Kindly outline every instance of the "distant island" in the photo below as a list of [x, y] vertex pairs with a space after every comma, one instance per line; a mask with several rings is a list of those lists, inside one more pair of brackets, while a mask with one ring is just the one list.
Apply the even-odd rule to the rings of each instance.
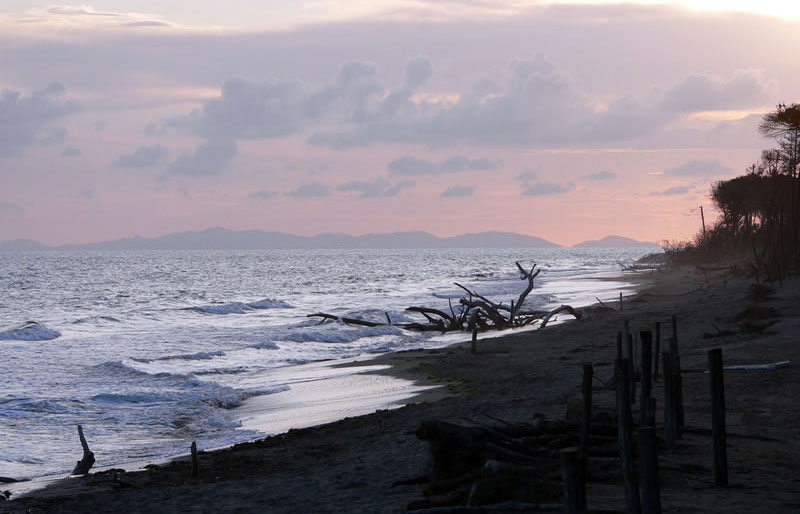
[[589, 240], [573, 245], [576, 248], [592, 248], [615, 247], [630, 247], [653, 248], [660, 248], [659, 244], [651, 242], [638, 241], [627, 237], [613, 235], [609, 235], [599, 240]]
[[[213, 227], [205, 230], [175, 233], [153, 238], [137, 237], [94, 243], [50, 246], [28, 239], [0, 242], [0, 251], [30, 251], [47, 250], [70, 251], [105, 250], [246, 250], [269, 249], [363, 249], [438, 248], [557, 248], [561, 246], [538, 237], [507, 232], [494, 231], [465, 234], [444, 238], [422, 231], [397, 232], [382, 234], [366, 234], [358, 236], [336, 233], [325, 233], [314, 236], [302, 236], [278, 232], [270, 232], [259, 230], [236, 231], [220, 227]], [[598, 241], [587, 241], [574, 246], [579, 247], [657, 247], [657, 245], [619, 236], [609, 236]]]

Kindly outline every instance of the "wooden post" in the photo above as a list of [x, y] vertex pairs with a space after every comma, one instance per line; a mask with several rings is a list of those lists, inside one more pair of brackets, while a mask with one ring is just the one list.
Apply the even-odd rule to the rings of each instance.
[[659, 360], [661, 349], [661, 323], [656, 321], [655, 330], [655, 347], [653, 355], [654, 355], [653, 378], [654, 383], [658, 383], [659, 371]]
[[630, 390], [628, 377], [629, 365], [626, 359], [617, 359], [615, 363], [616, 400], [618, 417], [618, 430], [619, 438], [618, 442], [622, 466], [622, 473], [626, 496], [627, 512], [636, 514], [640, 513], [640, 504], [638, 486], [634, 465], [634, 458], [632, 425], [629, 394]]
[[673, 356], [672, 368], [675, 379], [673, 385], [676, 389], [676, 393], [675, 397], [677, 417], [676, 434], [677, 439], [681, 437], [681, 429], [684, 425], [684, 406], [682, 390], [682, 380], [679, 349], [677, 330], [677, 317], [672, 314], [672, 326], [673, 336], [671, 341], [670, 350]]
[[649, 398], [647, 415], [646, 426], [655, 426], [657, 406], [657, 402], [656, 398]]
[[196, 443], [194, 440], [191, 445], [191, 478], [197, 478], [198, 474], [198, 456]]
[[708, 351], [712, 407], [712, 426], [714, 462], [713, 475], [715, 484], [723, 486], [728, 484], [726, 431], [724, 389], [722, 355], [722, 349], [713, 349]]
[[662, 356], [664, 383], [664, 435], [665, 445], [667, 449], [673, 449], [675, 446], [674, 416], [673, 397], [674, 392], [673, 383], [674, 377], [672, 373], [672, 361], [670, 352], [663, 352]]
[[621, 292], [620, 291], [619, 296], [620, 312], [624, 311], [623, 297], [623, 293]]
[[622, 332], [617, 332], [616, 349], [616, 359], [621, 359], [625, 356], [623, 356], [622, 342], [623, 336]]
[[71, 474], [74, 475], [87, 475], [95, 462], [95, 458], [93, 453], [90, 449], [86, 439], [85, 438], [81, 425], [77, 425], [77, 429], [81, 446], [83, 451], [82, 459], [76, 463], [76, 465]]
[[633, 334], [627, 334], [627, 352], [626, 356], [628, 363], [629, 369], [628, 373], [630, 390], [629, 395], [630, 402], [633, 404], [636, 400], [636, 386], [635, 367], [633, 351], [634, 346], [633, 343]]
[[649, 401], [651, 394], [651, 387], [652, 343], [652, 333], [649, 331], [640, 331], [641, 358], [641, 387], [640, 410], [640, 425], [645, 426], [647, 421], [647, 417], [649, 405]]
[[588, 440], [591, 422], [592, 404], [592, 392], [593, 366], [587, 363], [583, 368], [582, 397], [583, 395], [580, 438], [580, 454], [582, 470], [586, 472], [588, 457]]
[[563, 478], [564, 500], [564, 512], [571, 514], [585, 514], [587, 510], [586, 505], [585, 477], [581, 470], [580, 458], [578, 454], [578, 449], [573, 447], [561, 450], [561, 463]]
[[640, 478], [642, 501], [642, 514], [661, 514], [659, 479], [658, 474], [657, 442], [655, 428], [651, 426], [639, 428], [640, 466]]
[[472, 332], [471, 349], [471, 353], [476, 355], [477, 351], [477, 342], [478, 328], [477, 323], [473, 328]]

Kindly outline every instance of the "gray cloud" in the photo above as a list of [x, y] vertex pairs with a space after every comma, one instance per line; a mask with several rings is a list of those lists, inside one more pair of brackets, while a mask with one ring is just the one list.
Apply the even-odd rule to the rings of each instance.
[[575, 189], [575, 185], [571, 182], [564, 184], [545, 182], [540, 182], [530, 185], [526, 185], [523, 189], [522, 194], [526, 196], [539, 196], [561, 194], [569, 192]]
[[277, 192], [273, 191], [259, 190], [261, 191], [256, 191], [249, 193], [248, 198], [253, 199], [259, 199], [264, 200], [269, 199], [277, 195]]
[[237, 153], [237, 145], [233, 139], [209, 139], [198, 146], [194, 153], [183, 153], [168, 166], [168, 174], [192, 176], [211, 176], [221, 173], [227, 166], [230, 161]]
[[138, 147], [132, 154], [125, 154], [120, 156], [113, 162], [113, 166], [118, 167], [137, 168], [154, 166], [162, 162], [168, 157], [169, 153], [168, 149], [158, 144], [154, 145], [147, 145]]
[[324, 184], [318, 183], [311, 183], [299, 186], [297, 189], [286, 193], [286, 196], [301, 198], [322, 197], [330, 196], [330, 188]]
[[358, 192], [360, 197], [364, 198], [385, 197], [390, 197], [395, 196], [405, 189], [413, 187], [416, 184], [412, 181], [401, 181], [393, 184], [382, 178], [377, 178], [374, 182], [370, 182], [354, 180], [337, 186], [337, 191], [348, 192]]
[[651, 196], [669, 196], [682, 195], [687, 194], [690, 190], [690, 186], [674, 186], [660, 192], [653, 192], [648, 194]]
[[7, 202], [0, 202], [0, 213], [8, 214], [13, 215], [23, 215], [25, 211], [22, 207], [16, 204]]
[[80, 196], [87, 199], [93, 199], [95, 198], [95, 194], [94, 190], [90, 189], [86, 189], [86, 190], [81, 191]]
[[527, 170], [515, 176], [514, 179], [523, 183], [526, 184], [538, 178], [538, 173], [531, 170]]
[[34, 92], [27, 96], [18, 91], [6, 90], [0, 93], [0, 157], [9, 157], [17, 155], [26, 147], [33, 144], [53, 144], [63, 142], [66, 131], [63, 127], [53, 126], [49, 123], [74, 112], [78, 109], [78, 103], [65, 99], [65, 88], [60, 84], [54, 83], [43, 90]]
[[403, 156], [393, 160], [386, 167], [392, 175], [429, 175], [458, 172], [466, 170], [481, 171], [497, 168], [502, 166], [502, 160], [493, 160], [486, 158], [470, 159], [462, 155], [456, 155], [439, 162], [407, 156]]
[[708, 161], [700, 160], [693, 160], [676, 167], [664, 170], [663, 172], [665, 175], [676, 176], [701, 177], [711, 177], [723, 175], [731, 175], [733, 170], [721, 164], [719, 160]]
[[586, 180], [601, 181], [613, 179], [617, 177], [616, 173], [606, 170], [594, 173], [583, 176], [582, 178]]
[[714, 76], [698, 74], [691, 74], [679, 84], [665, 93], [663, 100], [664, 109], [681, 112], [687, 112], [709, 110], [728, 110], [762, 106], [772, 100], [777, 85], [775, 81], [766, 81], [763, 76], [763, 72], [759, 70], [747, 69], [749, 70], [738, 70], [727, 80]]
[[78, 149], [74, 147], [70, 146], [67, 146], [62, 150], [61, 155], [65, 157], [77, 157], [83, 154], [82, 153], [79, 149]]
[[473, 195], [475, 188], [474, 186], [467, 186], [455, 185], [446, 189], [440, 193], [440, 197], [468, 197]]

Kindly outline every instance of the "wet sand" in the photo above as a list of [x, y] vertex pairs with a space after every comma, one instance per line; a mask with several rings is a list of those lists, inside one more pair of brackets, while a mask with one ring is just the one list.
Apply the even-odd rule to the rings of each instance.
[[[763, 319], [736, 318], [749, 305], [748, 290], [755, 279], [686, 267], [669, 273], [656, 273], [656, 287], [643, 291], [619, 311], [617, 305], [595, 310], [583, 320], [545, 329], [479, 340], [477, 356], [469, 353], [469, 343], [439, 349], [410, 351], [379, 356], [361, 374], [364, 397], [377, 389], [388, 393], [377, 401], [378, 412], [298, 430], [214, 452], [200, 453], [199, 478], [192, 480], [185, 458], [140, 473], [108, 472], [63, 481], [10, 502], [0, 503], [0, 512], [404, 512], [408, 503], [423, 497], [421, 485], [391, 486], [397, 481], [425, 475], [428, 458], [428, 443], [415, 439], [414, 430], [425, 420], [442, 419], [464, 423], [530, 422], [537, 414], [553, 419], [564, 418], [565, 405], [578, 396], [583, 363], [595, 366], [595, 410], [612, 410], [614, 402], [613, 390], [603, 385], [612, 383], [616, 333], [629, 318], [632, 330], [652, 328], [657, 320], [662, 322], [664, 337], [670, 336], [669, 315], [678, 315], [687, 430], [675, 451], [660, 454], [663, 512], [792, 512], [800, 510], [800, 429], [797, 422], [797, 402], [800, 397], [800, 344], [800, 279], [786, 278], [775, 299], [758, 306], [775, 310], [780, 316]], [[722, 348], [725, 365], [791, 361], [791, 366], [771, 371], [727, 371], [726, 386], [730, 488], [715, 488], [711, 476], [711, 438], [702, 431], [710, 427], [708, 375], [704, 373], [708, 348]], [[623, 486], [613, 480], [588, 484], [588, 501], [591, 506], [624, 511]], [[420, 386], [438, 384], [442, 387], [425, 391], [404, 407], [394, 408], [392, 381], [374, 377], [392, 376]], [[349, 373], [332, 378], [339, 386], [316, 391], [318, 405], [336, 404], [341, 392], [353, 387]], [[258, 426], [277, 416], [261, 416], [271, 407], [261, 404], [242, 408], [243, 421]], [[280, 393], [253, 401], [303, 401]], [[337, 364], [332, 369], [367, 365], [358, 362]], [[752, 325], [772, 324], [760, 332], [750, 332]], [[703, 338], [704, 334], [718, 335], [723, 331], [731, 332], [723, 337]], [[660, 382], [653, 393], [660, 400], [663, 396]]]

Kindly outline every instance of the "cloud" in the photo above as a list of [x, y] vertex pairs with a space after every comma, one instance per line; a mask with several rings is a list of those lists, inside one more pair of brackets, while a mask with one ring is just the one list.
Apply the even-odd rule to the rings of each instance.
[[475, 188], [474, 186], [467, 186], [455, 185], [446, 189], [440, 193], [440, 197], [466, 197], [473, 196]]
[[184, 152], [168, 166], [168, 174], [203, 177], [216, 175], [222, 172], [237, 152], [237, 145], [233, 139], [209, 139], [198, 146], [193, 153]]
[[175, 24], [158, 19], [151, 15], [133, 12], [99, 11], [89, 6], [55, 5], [43, 9], [39, 8], [29, 9], [24, 16], [19, 18], [22, 23], [30, 25], [45, 25], [56, 28], [96, 28], [103, 27], [107, 28], [122, 27], [176, 27]]
[[698, 74], [692, 74], [664, 94], [662, 106], [668, 111], [686, 112], [716, 110], [733, 110], [764, 106], [771, 101], [775, 94], [777, 82], [765, 80], [761, 70], [736, 70], [731, 77], [726, 80], [715, 76]]
[[545, 182], [540, 182], [530, 185], [526, 185], [523, 189], [522, 194], [526, 196], [538, 196], [562, 194], [569, 192], [575, 189], [575, 185], [571, 182], [564, 184]]
[[462, 155], [455, 155], [439, 162], [435, 162], [430, 160], [417, 158], [410, 156], [403, 156], [393, 160], [387, 165], [388, 172], [393, 175], [430, 175], [459, 172], [465, 170], [482, 171], [497, 168], [502, 166], [503, 160], [494, 160], [487, 158], [470, 159]]
[[23, 215], [25, 211], [22, 207], [16, 204], [12, 203], [4, 202], [0, 202], [0, 213], [12, 215]]
[[61, 155], [65, 157], [77, 157], [81, 155], [82, 153], [80, 150], [71, 146], [67, 146], [62, 150]]
[[259, 190], [261, 191], [256, 191], [249, 193], [248, 198], [253, 199], [261, 199], [263, 200], [271, 198], [277, 195], [277, 192], [271, 191]]
[[113, 163], [113, 167], [131, 168], [152, 167], [162, 162], [168, 157], [169, 153], [168, 149], [158, 144], [141, 146], [134, 150], [133, 154], [124, 154], [117, 158]]
[[648, 194], [651, 196], [668, 196], [683, 195], [689, 193], [691, 187], [687, 186], [674, 186], [660, 192], [653, 192]]
[[601, 181], [613, 179], [617, 177], [616, 173], [606, 170], [594, 173], [583, 176], [582, 178], [586, 180]]
[[80, 194], [81, 197], [88, 199], [94, 199], [95, 197], [95, 192], [91, 189], [85, 189], [87, 190], [83, 190]]
[[401, 181], [393, 184], [383, 178], [379, 178], [372, 182], [368, 182], [355, 180], [337, 186], [337, 191], [348, 192], [359, 192], [361, 198], [388, 197], [396, 196], [403, 190], [414, 186], [416, 182], [410, 181]]
[[301, 198], [322, 197], [330, 196], [330, 188], [324, 184], [318, 183], [311, 183], [309, 184], [305, 184], [300, 186], [296, 189], [287, 193], [286, 196]]
[[709, 161], [699, 160], [693, 160], [676, 167], [667, 169], [663, 171], [664, 175], [676, 176], [699, 177], [712, 177], [724, 175], [730, 175], [734, 173], [732, 169], [725, 166], [718, 160]]
[[523, 183], [526, 184], [538, 178], [538, 173], [531, 170], [527, 170], [515, 176], [514, 179]]
[[455, 100], [422, 99], [409, 103], [402, 115], [385, 115], [379, 108], [375, 115], [364, 116], [362, 123], [355, 125], [340, 124], [338, 129], [317, 131], [308, 138], [310, 144], [341, 148], [364, 146], [380, 143], [412, 143], [434, 146], [461, 144], [482, 144], [556, 146], [630, 140], [657, 129], [673, 116], [658, 110], [658, 102], [648, 98], [621, 97], [610, 102], [600, 111], [577, 89], [571, 77], [540, 54], [530, 59], [515, 59], [509, 64], [504, 85], [491, 78], [484, 78], [475, 82], [471, 90], [460, 93]]
[[74, 112], [79, 108], [77, 102], [66, 99], [65, 89], [61, 84], [53, 83], [43, 90], [34, 92], [26, 96], [19, 91], [5, 90], [0, 94], [0, 158], [16, 156], [26, 147], [35, 144], [54, 144], [63, 142], [67, 129], [49, 124]]

